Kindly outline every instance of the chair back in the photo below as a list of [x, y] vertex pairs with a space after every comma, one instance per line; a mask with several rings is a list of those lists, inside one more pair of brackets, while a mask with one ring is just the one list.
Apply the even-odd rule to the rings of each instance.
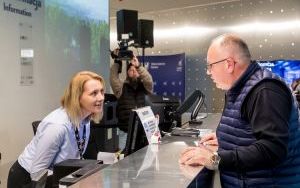
[[38, 127], [41, 121], [33, 121], [32, 124], [32, 126], [34, 134], [35, 135]]

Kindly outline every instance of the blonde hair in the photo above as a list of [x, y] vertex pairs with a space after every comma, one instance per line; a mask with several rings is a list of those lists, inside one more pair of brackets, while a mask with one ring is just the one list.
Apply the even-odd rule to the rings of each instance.
[[[103, 86], [104, 89], [105, 87], [105, 82], [103, 78], [97, 74], [93, 72], [87, 71], [81, 71], [74, 75], [71, 80], [68, 86], [65, 90], [64, 94], [61, 99], [61, 104], [62, 106], [66, 111], [69, 117], [71, 122], [77, 127], [79, 127], [81, 119], [80, 119], [82, 112], [81, 106], [80, 103], [80, 98], [82, 95], [84, 91], [84, 86], [87, 81], [92, 80], [99, 80]], [[99, 122], [101, 119], [103, 114], [99, 114], [93, 114], [89, 117], [92, 119], [96, 122]]]

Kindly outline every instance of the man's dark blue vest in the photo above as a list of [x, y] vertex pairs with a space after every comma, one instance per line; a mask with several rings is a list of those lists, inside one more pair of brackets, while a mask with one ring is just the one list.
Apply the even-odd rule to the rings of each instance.
[[[263, 80], [268, 79], [282, 82], [283, 87], [288, 87], [282, 80], [271, 72], [262, 68], [255, 62], [253, 62], [241, 77], [235, 84], [226, 94], [226, 102], [220, 123], [217, 129], [217, 136], [219, 143], [219, 150], [234, 150], [240, 146], [248, 146], [257, 140], [253, 135], [252, 127], [247, 121], [242, 118], [241, 113], [241, 109], [245, 98], [252, 88]], [[221, 181], [222, 187], [290, 187], [300, 187], [300, 133], [297, 103], [293, 96], [291, 95], [293, 101], [293, 105], [289, 122], [289, 129], [288, 152], [286, 159], [276, 167], [265, 169], [260, 169], [244, 172], [228, 171], [220, 170]]]

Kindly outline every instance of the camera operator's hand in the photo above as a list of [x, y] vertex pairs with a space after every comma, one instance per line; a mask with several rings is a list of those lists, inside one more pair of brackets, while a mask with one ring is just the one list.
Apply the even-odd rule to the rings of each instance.
[[137, 68], [141, 65], [140, 64], [136, 56], [134, 56], [131, 61], [131, 64]]
[[118, 58], [119, 50], [119, 48], [114, 49], [112, 52], [111, 50], [111, 55], [112, 59], [114, 59]]

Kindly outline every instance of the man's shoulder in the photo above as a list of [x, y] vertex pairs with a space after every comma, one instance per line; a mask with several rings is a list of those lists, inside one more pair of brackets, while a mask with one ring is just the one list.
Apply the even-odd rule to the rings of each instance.
[[261, 91], [259, 90], [266, 89], [273, 90], [277, 91], [275, 90], [283, 91], [289, 93], [290, 91], [290, 90], [286, 84], [282, 81], [275, 79], [264, 79], [262, 80], [256, 84], [256, 86], [252, 89], [254, 90]]

